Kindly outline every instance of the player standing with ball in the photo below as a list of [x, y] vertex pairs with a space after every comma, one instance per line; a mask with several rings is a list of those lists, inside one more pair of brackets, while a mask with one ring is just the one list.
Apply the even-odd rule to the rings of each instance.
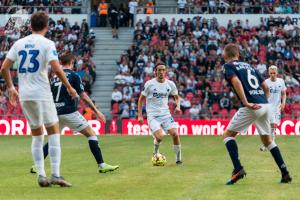
[[181, 153], [181, 145], [176, 123], [171, 115], [168, 105], [168, 99], [170, 95], [174, 96], [176, 103], [175, 113], [180, 113], [180, 99], [177, 88], [174, 82], [165, 78], [167, 70], [164, 63], [158, 63], [155, 67], [155, 78], [151, 79], [145, 83], [144, 89], [141, 94], [138, 101], [138, 120], [141, 125], [143, 123], [142, 108], [143, 103], [146, 98], [146, 108], [148, 124], [152, 134], [154, 138], [154, 150], [153, 154], [155, 155], [159, 153], [159, 147], [164, 135], [163, 131], [171, 135], [173, 139], [173, 148], [176, 155], [176, 164], [178, 165], [182, 164]]

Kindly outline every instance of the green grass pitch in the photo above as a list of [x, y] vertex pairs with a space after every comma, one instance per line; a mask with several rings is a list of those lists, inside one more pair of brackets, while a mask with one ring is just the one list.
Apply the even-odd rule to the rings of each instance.
[[[299, 157], [300, 143], [300, 137], [278, 137], [277, 140], [294, 181], [290, 184], [279, 184], [280, 174], [274, 161], [269, 152], [259, 152], [260, 140], [255, 136], [241, 136], [237, 138], [241, 160], [248, 174], [246, 178], [232, 186], [223, 185], [230, 176], [232, 169], [231, 161], [221, 138], [212, 136], [200, 137], [193, 137], [189, 136], [181, 137], [184, 163], [181, 167], [174, 164], [174, 156], [170, 137], [165, 137], [160, 151], [167, 157], [167, 165], [163, 167], [155, 167], [151, 165], [152, 145], [152, 138], [144, 136], [139, 137], [125, 136], [100, 136], [100, 143], [105, 161], [108, 163], [121, 165], [119, 171], [105, 174], [99, 174], [94, 159], [90, 153], [86, 139], [82, 136], [71, 137], [67, 136], [62, 137], [62, 163], [61, 167], [62, 175], [73, 184], [73, 188], [61, 188], [57, 187], [47, 188], [41, 188], [37, 185], [36, 176], [29, 173], [32, 162], [30, 149], [31, 137], [21, 136], [0, 136], [0, 200], [16, 199], [29, 200], [42, 199], [79, 200], [102, 199], [136, 199], [140, 200], [149, 199], [170, 199], [174, 200], [187, 199], [195, 199], [230, 200], [234, 199], [251, 200], [299, 199], [300, 183], [300, 161]], [[47, 159], [45, 166], [49, 175], [49, 160]]]

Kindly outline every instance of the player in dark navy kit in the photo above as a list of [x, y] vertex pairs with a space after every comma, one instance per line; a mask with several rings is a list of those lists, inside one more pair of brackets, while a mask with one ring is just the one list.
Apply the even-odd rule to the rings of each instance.
[[226, 79], [232, 87], [242, 103], [243, 106], [235, 113], [223, 135], [225, 145], [231, 158], [234, 168], [231, 179], [226, 182], [229, 185], [233, 184], [244, 177], [246, 173], [239, 159], [238, 148], [234, 137], [239, 133], [245, 133], [250, 125], [254, 123], [263, 143], [270, 151], [282, 174], [281, 183], [289, 183], [292, 179], [290, 176], [279, 149], [275, 142], [272, 140], [271, 133], [271, 129], [269, 120], [270, 110], [270, 105], [267, 100], [269, 93], [269, 88], [260, 73], [251, 66], [249, 64], [239, 61], [239, 47], [234, 44], [227, 44], [224, 50], [224, 58], [226, 63], [223, 67], [223, 71]]
[[[51, 88], [52, 92], [59, 119], [59, 122], [61, 130], [65, 127], [68, 127], [75, 132], [79, 132], [87, 137], [90, 149], [98, 164], [100, 173], [104, 173], [109, 171], [113, 171], [119, 168], [119, 166], [112, 166], [108, 164], [104, 163], [101, 151], [99, 146], [97, 137], [94, 131], [90, 126], [85, 118], [77, 111], [77, 107], [78, 101], [74, 100], [69, 95], [66, 89], [58, 77], [54, 76], [50, 80]], [[106, 121], [105, 117], [96, 107], [92, 101], [84, 91], [84, 87], [80, 78], [77, 74], [72, 71], [75, 59], [73, 55], [69, 53], [64, 53], [60, 59], [61, 63], [63, 66], [64, 72], [70, 83], [74, 88], [80, 96], [80, 97], [87, 105], [93, 109], [98, 118], [105, 122]], [[48, 154], [48, 143], [44, 145], [44, 158], [46, 158]], [[32, 167], [30, 172], [35, 173], [34, 167]]]

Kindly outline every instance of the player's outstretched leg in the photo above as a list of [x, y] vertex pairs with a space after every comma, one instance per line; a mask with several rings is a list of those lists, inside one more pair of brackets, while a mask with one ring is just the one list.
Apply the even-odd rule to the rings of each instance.
[[285, 163], [283, 159], [279, 148], [274, 141], [272, 141], [271, 137], [267, 135], [263, 135], [265, 136], [261, 136], [261, 138], [263, 142], [268, 149], [272, 155], [277, 165], [281, 172], [282, 177], [280, 182], [283, 183], [290, 183], [292, 180], [291, 176], [290, 176]]
[[[49, 147], [47, 142], [43, 147], [44, 158], [45, 160], [48, 155], [48, 151]], [[35, 165], [32, 165], [31, 170], [30, 168], [30, 173], [37, 173], [37, 171]]]
[[104, 173], [117, 170], [120, 167], [117, 165], [110, 165], [104, 162], [104, 161], [100, 147], [98, 141], [98, 139], [95, 133], [91, 127], [89, 126], [79, 132], [87, 137], [90, 149], [98, 165], [100, 174], [101, 173]]
[[239, 159], [238, 148], [237, 144], [235, 140], [235, 136], [238, 134], [235, 132], [226, 130], [223, 136], [226, 147], [232, 161], [234, 168], [231, 179], [229, 179], [226, 183], [227, 185], [231, 185], [235, 183], [240, 179], [244, 178], [246, 175], [246, 173], [241, 164]]
[[173, 149], [175, 153], [176, 161], [177, 166], [182, 164], [181, 151], [181, 145], [179, 136], [177, 132], [177, 129], [173, 128], [175, 129], [171, 129], [168, 131], [171, 136], [172, 136], [173, 140]]

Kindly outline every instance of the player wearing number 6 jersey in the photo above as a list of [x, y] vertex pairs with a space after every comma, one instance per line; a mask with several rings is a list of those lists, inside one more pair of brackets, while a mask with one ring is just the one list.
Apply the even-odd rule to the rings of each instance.
[[[87, 137], [89, 146], [92, 153], [98, 165], [100, 173], [104, 173], [115, 170], [119, 168], [119, 166], [112, 166], [108, 164], [104, 163], [103, 157], [98, 143], [98, 139], [94, 131], [90, 126], [87, 121], [77, 110], [77, 102], [73, 100], [66, 91], [65, 87], [62, 83], [57, 76], [53, 76], [50, 80], [51, 88], [53, 95], [56, 108], [58, 113], [59, 121], [60, 128], [69, 127], [72, 131], [79, 132]], [[72, 86], [73, 86], [84, 102], [93, 109], [96, 114], [101, 120], [105, 122], [105, 117], [96, 107], [92, 101], [84, 91], [84, 87], [79, 76], [72, 71], [75, 60], [75, 58], [72, 54], [68, 53], [63, 53], [60, 58], [61, 63], [63, 66], [64, 72]], [[48, 143], [44, 145], [44, 158], [46, 158], [48, 154]], [[35, 169], [33, 167], [30, 172], [35, 173]]]
[[242, 103], [243, 107], [236, 112], [223, 135], [225, 145], [231, 158], [234, 168], [231, 179], [226, 184], [233, 184], [246, 175], [239, 158], [238, 149], [237, 145], [235, 141], [235, 136], [239, 133], [245, 133], [250, 125], [254, 123], [264, 145], [269, 149], [281, 172], [282, 177], [281, 179], [281, 183], [288, 183], [292, 180], [280, 152], [278, 147], [271, 137], [271, 129], [269, 119], [271, 112], [267, 99], [269, 95], [269, 89], [265, 81], [257, 70], [248, 64], [243, 62], [239, 61], [239, 47], [234, 44], [229, 44], [225, 46], [224, 53], [224, 58], [226, 63], [223, 67], [223, 71], [226, 79], [232, 87]]
[[[38, 173], [38, 182], [41, 187], [48, 187], [52, 185], [59, 185], [63, 187], [70, 187], [71, 185], [60, 176], [60, 169], [61, 153], [59, 128], [57, 114], [53, 100], [48, 78], [48, 65], [52, 66], [52, 71], [56, 74], [65, 86], [68, 92], [72, 98], [77, 98], [77, 92], [73, 89], [60, 66], [57, 53], [56, 48], [53, 42], [44, 37], [48, 30], [48, 16], [42, 12], [37, 12], [31, 16], [31, 22], [32, 34], [16, 42], [9, 51], [3, 64], [1, 69], [2, 75], [6, 82], [9, 94], [10, 102], [16, 106], [18, 94], [20, 97], [21, 107], [26, 118], [30, 126], [32, 133], [32, 156]], [[44, 168], [43, 149], [43, 142], [44, 138], [43, 131], [43, 125], [45, 126], [48, 134], [50, 160], [52, 176], [50, 181], [46, 176]], [[15, 61], [18, 63], [19, 94], [13, 86], [9, 70]]]

